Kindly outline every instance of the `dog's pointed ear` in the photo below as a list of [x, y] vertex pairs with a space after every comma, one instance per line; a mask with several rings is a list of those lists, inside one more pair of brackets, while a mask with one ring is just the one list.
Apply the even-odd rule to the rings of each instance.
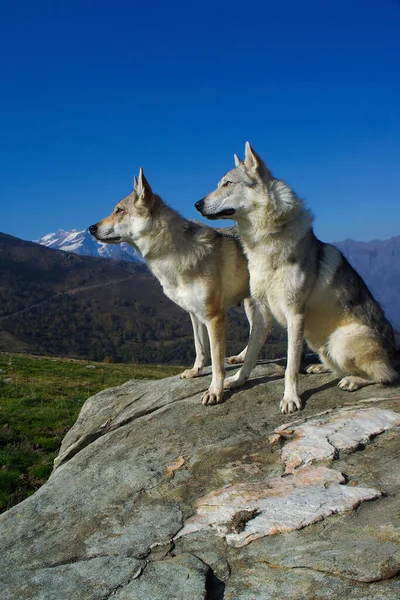
[[138, 194], [140, 198], [144, 199], [146, 197], [144, 196], [152, 195], [152, 190], [149, 184], [144, 175], [142, 167], [140, 167], [139, 173], [138, 182], [136, 186], [136, 191]]
[[251, 147], [249, 142], [247, 141], [245, 145], [245, 158], [244, 162], [247, 170], [256, 170], [261, 160], [260, 158], [254, 151]]
[[248, 172], [259, 176], [264, 179], [269, 180], [273, 178], [271, 173], [257, 153], [252, 149], [248, 140], [245, 145], [245, 158], [244, 163], [245, 167]]
[[136, 176], [134, 176], [133, 181], [133, 190], [136, 191], [138, 186], [138, 180]]
[[144, 175], [142, 167], [140, 168], [137, 183], [135, 190], [137, 196], [135, 201], [138, 206], [144, 207], [148, 210], [151, 210], [153, 206], [155, 201], [155, 197], [149, 184]]
[[234, 161], [235, 167], [237, 167], [241, 164], [242, 164], [243, 160], [242, 162], [241, 159], [236, 155], [238, 154], [234, 154]]

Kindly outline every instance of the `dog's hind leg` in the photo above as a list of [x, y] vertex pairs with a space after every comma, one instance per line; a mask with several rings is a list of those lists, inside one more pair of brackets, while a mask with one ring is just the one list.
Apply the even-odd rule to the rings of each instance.
[[302, 409], [302, 403], [298, 393], [298, 376], [304, 339], [304, 314], [287, 314], [288, 347], [287, 360], [287, 365], [285, 373], [285, 381], [284, 394], [280, 404], [281, 413], [291, 413]]
[[210, 355], [209, 341], [206, 327], [194, 314], [190, 313], [193, 328], [196, 356], [193, 368], [185, 370], [180, 376], [182, 378], [191, 378], [198, 377], [202, 368], [209, 363]]
[[337, 385], [340, 389], [351, 392], [359, 389], [366, 386], [376, 383], [374, 380], [350, 375], [352, 376], [347, 376], [343, 377]]
[[334, 365], [330, 363], [329, 359], [324, 349], [320, 349], [318, 353], [322, 363], [309, 365], [306, 371], [309, 374], [320, 374], [327, 373], [336, 372], [337, 370]]
[[329, 340], [330, 338], [321, 346], [311, 340], [307, 337], [306, 341], [309, 348], [315, 352], [318, 356], [321, 362], [316, 364], [312, 364], [307, 367], [306, 372], [309, 374], [313, 374], [334, 373], [340, 376], [344, 376], [346, 373], [332, 357], [330, 353]]
[[[246, 298], [244, 301], [244, 308], [247, 318], [249, 322], [249, 336], [250, 338], [253, 327], [255, 306], [255, 301], [251, 298]], [[247, 346], [237, 355], [226, 358], [226, 362], [229, 364], [239, 364], [243, 363], [246, 355], [247, 350]]]
[[212, 379], [210, 387], [203, 395], [202, 400], [202, 404], [207, 405], [213, 405], [222, 402], [223, 398], [223, 385], [225, 373], [225, 313], [223, 310], [216, 314], [208, 320], [206, 324], [210, 342], [212, 367]]
[[375, 383], [391, 383], [399, 376], [391, 365], [388, 354], [373, 331], [365, 325], [354, 323], [339, 328], [331, 335], [327, 345], [330, 356], [343, 372], [348, 374], [340, 380], [337, 387], [350, 392]]
[[362, 371], [362, 365], [366, 370], [367, 377], [365, 377], [354, 375], [349, 375], [342, 378], [338, 384], [339, 388], [350, 392], [355, 391], [363, 387], [377, 383], [387, 384], [392, 382], [399, 377], [398, 373], [391, 367], [388, 360], [374, 360], [373, 362], [367, 365], [358, 364], [357, 366], [360, 371]]
[[252, 325], [243, 365], [237, 373], [225, 380], [224, 385], [225, 390], [236, 388], [244, 385], [256, 363], [260, 350], [264, 344], [271, 326], [272, 316], [268, 308], [259, 304], [253, 298], [252, 303]]
[[328, 373], [332, 372], [331, 368], [323, 363], [318, 363], [320, 364], [313, 364], [308, 366], [310, 367], [307, 367], [306, 372], [309, 374], [319, 374]]

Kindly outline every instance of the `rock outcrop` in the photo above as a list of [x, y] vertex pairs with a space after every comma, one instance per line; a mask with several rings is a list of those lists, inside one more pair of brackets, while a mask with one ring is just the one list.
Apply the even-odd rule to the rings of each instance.
[[131, 381], [88, 398], [77, 421], [63, 441], [51, 478], [38, 492], [0, 517], [0, 580], [2, 600], [106, 600], [252, 600], [280, 598], [342, 600], [394, 600], [400, 597], [400, 468], [400, 386], [372, 386], [350, 394], [336, 388], [337, 380], [331, 375], [301, 375], [300, 381], [305, 410], [290, 417], [278, 411], [283, 388], [283, 365], [275, 362], [258, 365], [246, 387], [230, 394], [222, 406], [202, 407], [199, 396], [209, 383], [209, 375], [192, 380]]

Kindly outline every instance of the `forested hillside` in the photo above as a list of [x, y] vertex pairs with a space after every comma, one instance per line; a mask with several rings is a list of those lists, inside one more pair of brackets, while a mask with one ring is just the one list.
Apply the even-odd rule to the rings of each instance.
[[[99, 360], [188, 364], [194, 359], [192, 332], [189, 316], [165, 297], [158, 282], [143, 265], [75, 255], [51, 249], [0, 233], [0, 350], [56, 355]], [[227, 331], [227, 352], [239, 352], [246, 343], [248, 332], [247, 322], [242, 309], [236, 308], [229, 312]], [[285, 353], [282, 334], [276, 331], [273, 343], [266, 345], [263, 356], [276, 357]]]

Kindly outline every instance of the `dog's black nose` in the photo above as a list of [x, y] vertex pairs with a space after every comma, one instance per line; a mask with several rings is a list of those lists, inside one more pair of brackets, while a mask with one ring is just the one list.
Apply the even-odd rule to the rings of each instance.
[[94, 225], [89, 226], [88, 231], [89, 229], [89, 231], [93, 236], [97, 231], [98, 227], [96, 224]]
[[201, 212], [201, 210], [204, 206], [204, 199], [202, 199], [195, 203], [195, 205], [196, 209]]

